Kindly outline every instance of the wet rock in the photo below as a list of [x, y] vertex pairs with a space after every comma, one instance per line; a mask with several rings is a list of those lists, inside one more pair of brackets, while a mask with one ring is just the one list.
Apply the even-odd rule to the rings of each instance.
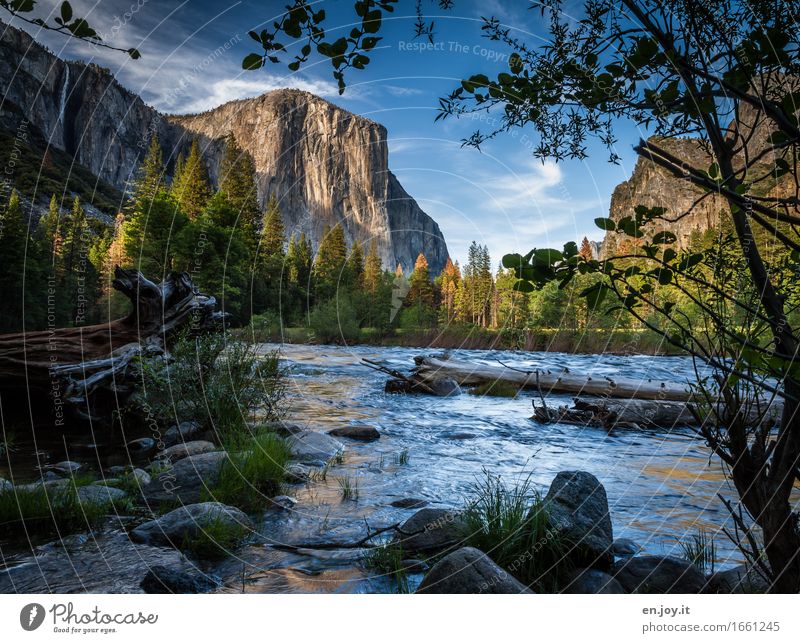
[[183, 442], [190, 441], [201, 433], [202, 427], [200, 423], [193, 421], [184, 421], [177, 425], [172, 426], [164, 433], [163, 442], [167, 447]]
[[287, 438], [287, 443], [292, 453], [294, 459], [301, 463], [308, 464], [321, 462], [325, 463], [344, 452], [344, 446], [338, 441], [326, 434], [312, 431], [304, 431]]
[[62, 476], [53, 471], [46, 471], [41, 474], [40, 481], [43, 482], [52, 482], [61, 480]]
[[678, 594], [685, 593], [689, 594], [700, 593], [706, 584], [706, 580], [703, 575], [694, 565], [687, 561], [670, 557], [654, 556], [637, 556], [616, 563], [613, 567], [611, 573], [622, 586], [627, 593], [654, 594]]
[[310, 478], [313, 470], [311, 467], [297, 463], [289, 463], [285, 470], [285, 478], [287, 482], [295, 484], [301, 484], [307, 482]]
[[427, 572], [430, 568], [430, 565], [425, 561], [418, 559], [406, 559], [401, 561], [401, 568], [405, 573], [412, 574], [418, 574]]
[[270, 501], [271, 505], [276, 508], [285, 510], [289, 510], [293, 508], [298, 502], [295, 498], [285, 495], [281, 495], [271, 498]]
[[1, 492], [12, 489], [13, 488], [13, 484], [9, 481], [5, 479], [1, 478], [0, 479], [0, 492]]
[[433, 566], [425, 576], [416, 593], [445, 594], [524, 594], [533, 593], [528, 588], [496, 564], [480, 550], [470, 547], [464, 547], [447, 555]]
[[43, 487], [47, 489], [49, 493], [59, 493], [65, 491], [67, 488], [72, 486], [72, 481], [69, 479], [56, 477], [56, 479], [51, 479], [47, 480], [41, 479], [31, 483], [16, 485], [15, 489], [25, 492], [38, 490]]
[[400, 525], [396, 539], [406, 554], [427, 553], [439, 552], [458, 546], [462, 541], [464, 534], [464, 525], [461, 515], [455, 511], [441, 508], [424, 508], [417, 512]]
[[128, 471], [130, 467], [118, 465], [115, 465], [108, 468], [107, 474], [112, 477], [120, 477], [125, 475]]
[[222, 467], [228, 456], [225, 450], [185, 457], [173, 465], [152, 471], [152, 481], [142, 489], [142, 495], [148, 503], [169, 503], [180, 502], [186, 504], [196, 503], [200, 501], [204, 492], [216, 485]]
[[354, 426], [339, 427], [328, 432], [329, 435], [340, 437], [344, 437], [356, 440], [367, 441], [371, 441], [379, 439], [381, 434], [374, 426], [366, 425], [352, 425]]
[[212, 442], [201, 440], [197, 440], [188, 442], [179, 443], [165, 449], [156, 454], [156, 459], [175, 462], [186, 457], [207, 453], [219, 450], [219, 448]]
[[137, 527], [131, 531], [131, 537], [136, 542], [153, 545], [158, 544], [180, 546], [185, 540], [194, 538], [206, 527], [212, 524], [216, 525], [220, 524], [235, 530], [241, 528], [242, 532], [255, 530], [251, 519], [239, 509], [216, 502], [204, 502], [181, 507]]
[[559, 473], [553, 481], [544, 502], [549, 512], [550, 529], [555, 531], [570, 543], [570, 556], [576, 566], [608, 570], [614, 561], [611, 551], [613, 540], [613, 531], [605, 489], [596, 477], [584, 471], [566, 471]]
[[770, 586], [769, 582], [749, 564], [742, 564], [731, 569], [712, 573], [708, 579], [705, 591], [709, 593], [730, 594], [768, 593]]
[[216, 584], [206, 576], [198, 574], [194, 574], [160, 565], [151, 567], [139, 585], [146, 594], [196, 594], [209, 592], [215, 588]]
[[393, 501], [389, 504], [393, 507], [405, 509], [418, 509], [426, 506], [430, 503], [426, 500], [417, 498], [405, 498]]
[[137, 439], [127, 442], [126, 448], [131, 455], [140, 456], [148, 454], [156, 449], [157, 443], [153, 438], [146, 437]]
[[110, 486], [96, 485], [81, 486], [77, 490], [77, 495], [78, 499], [81, 503], [85, 503], [103, 505], [111, 505], [126, 498], [128, 494], [124, 491]]
[[61, 476], [70, 476], [79, 472], [83, 467], [83, 465], [74, 461], [63, 461], [52, 465], [47, 465], [46, 468], [48, 471], [53, 472]]
[[569, 594], [624, 594], [625, 591], [621, 584], [612, 576], [600, 570], [583, 568], [585, 569], [575, 569], [565, 582], [562, 593]]
[[453, 440], [466, 440], [476, 438], [475, 434], [467, 432], [446, 432], [441, 434], [442, 438]]
[[147, 472], [142, 469], [138, 468], [134, 468], [129, 474], [132, 479], [141, 487], [147, 486], [152, 482], [152, 478]]
[[611, 551], [614, 556], [623, 558], [635, 555], [642, 551], [642, 547], [630, 539], [624, 538], [615, 539], [612, 545]]
[[85, 545], [89, 539], [88, 534], [71, 534], [73, 535], [66, 536], [55, 542], [54, 544], [69, 550], [75, 550]]
[[456, 380], [450, 377], [443, 377], [430, 381], [426, 381], [426, 383], [435, 395], [445, 397], [459, 395], [462, 393], [460, 386]]

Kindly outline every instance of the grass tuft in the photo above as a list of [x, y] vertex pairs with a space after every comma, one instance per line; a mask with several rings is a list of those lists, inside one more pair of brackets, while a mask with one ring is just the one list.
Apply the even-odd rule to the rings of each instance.
[[246, 538], [249, 530], [242, 525], [230, 523], [221, 516], [210, 522], [198, 527], [196, 531], [190, 536], [185, 537], [181, 545], [180, 549], [200, 559], [215, 560], [223, 559], [230, 556], [231, 552], [241, 545]]
[[391, 541], [372, 548], [365, 554], [363, 562], [365, 566], [386, 575], [394, 578], [399, 593], [409, 593], [409, 588], [407, 575], [403, 563], [404, 558], [402, 548], [398, 543]]
[[358, 500], [360, 493], [358, 479], [347, 476], [346, 477], [337, 479], [340, 488], [340, 492], [343, 500]]
[[688, 538], [679, 542], [684, 558], [690, 561], [701, 573], [706, 574], [714, 573], [716, 561], [716, 545], [713, 537], [705, 529], [700, 528], [697, 534], [693, 534]]
[[408, 464], [410, 459], [409, 450], [405, 449], [399, 453], [395, 455], [395, 463], [399, 466], [403, 466]]
[[237, 439], [228, 445], [229, 458], [223, 465], [216, 485], [206, 493], [207, 499], [238, 507], [246, 512], [262, 511], [266, 505], [266, 499], [279, 493], [290, 457], [290, 450], [284, 439], [274, 433], [263, 433], [248, 439]]

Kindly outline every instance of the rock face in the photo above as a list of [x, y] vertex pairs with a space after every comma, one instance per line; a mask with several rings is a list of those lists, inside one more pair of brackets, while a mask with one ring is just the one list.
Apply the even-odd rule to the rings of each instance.
[[186, 151], [193, 138], [199, 138], [213, 180], [217, 181], [225, 136], [232, 132], [240, 146], [254, 157], [259, 198], [263, 205], [272, 193], [279, 198], [288, 234], [304, 232], [316, 248], [326, 227], [341, 222], [348, 242], [375, 240], [385, 268], [392, 269], [399, 263], [407, 273], [412, 270], [418, 253], [426, 254], [432, 274], [439, 274], [447, 258], [447, 247], [438, 226], [405, 191], [389, 169], [385, 127], [366, 119], [349, 113], [312, 94], [295, 90], [276, 90], [256, 98], [230, 102], [208, 112], [191, 116], [165, 116], [145, 104], [140, 98], [122, 87], [109, 71], [94, 65], [62, 61], [22, 32], [0, 23], [0, 113], [21, 112], [52, 146], [65, 151], [100, 178], [122, 190], [134, 176], [153, 132], [158, 134], [170, 171], [179, 153]]
[[549, 517], [550, 527], [566, 539], [570, 546], [569, 556], [576, 565], [607, 570], [613, 562], [613, 555], [611, 551], [613, 540], [613, 529], [605, 489], [596, 477], [584, 471], [565, 471], [559, 473], [553, 481], [545, 499]]
[[470, 547], [465, 547], [449, 554], [434, 565], [426, 575], [418, 588], [416, 593], [445, 594], [526, 594], [533, 593], [527, 587], [497, 565], [480, 550]]

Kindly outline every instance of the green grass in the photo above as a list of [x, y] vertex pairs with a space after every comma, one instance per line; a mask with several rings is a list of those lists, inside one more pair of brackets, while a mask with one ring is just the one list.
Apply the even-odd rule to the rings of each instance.
[[492, 560], [519, 580], [537, 591], [553, 592], [571, 568], [567, 555], [569, 547], [562, 537], [549, 529], [548, 514], [540, 494], [533, 488], [529, 477], [512, 487], [507, 486], [501, 478], [485, 471], [485, 478], [476, 482], [473, 488], [473, 496], [467, 503], [463, 513], [466, 531], [465, 544], [479, 549], [488, 555]]
[[487, 382], [473, 388], [469, 389], [468, 393], [477, 396], [489, 396], [496, 397], [515, 398], [521, 390], [521, 386], [511, 383], [498, 380], [491, 382]]
[[56, 535], [65, 535], [93, 528], [106, 516], [110, 504], [81, 503], [78, 499], [75, 486], [70, 485], [64, 488], [53, 488], [39, 487], [32, 489], [10, 489], [0, 494], [0, 538], [10, 538], [19, 539], [27, 536], [32, 538]]
[[227, 558], [247, 537], [248, 529], [242, 525], [230, 523], [221, 516], [208, 523], [198, 526], [197, 530], [190, 536], [185, 537], [179, 549], [200, 559], [217, 560]]
[[248, 439], [239, 439], [228, 445], [229, 460], [222, 466], [217, 484], [205, 494], [207, 499], [238, 507], [246, 512], [255, 512], [263, 510], [267, 504], [266, 499], [279, 493], [285, 475], [285, 470], [290, 458], [290, 451], [284, 439], [273, 433], [263, 433]]
[[369, 550], [365, 555], [363, 561], [365, 566], [378, 572], [384, 575], [390, 576], [394, 579], [399, 593], [409, 593], [409, 588], [407, 576], [403, 563], [403, 554], [402, 547], [398, 544], [394, 542], [389, 542], [377, 546]]
[[340, 492], [343, 500], [358, 500], [360, 493], [358, 479], [354, 477], [353, 478], [346, 476], [347, 477], [336, 479], [340, 488]]
[[701, 528], [697, 533], [684, 540], [679, 542], [684, 558], [690, 561], [698, 570], [704, 574], [714, 573], [716, 561], [716, 547], [714, 539], [706, 530]]

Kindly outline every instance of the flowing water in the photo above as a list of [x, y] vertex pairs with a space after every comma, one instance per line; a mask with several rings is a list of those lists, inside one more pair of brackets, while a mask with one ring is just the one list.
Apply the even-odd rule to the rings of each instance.
[[[680, 555], [678, 542], [706, 529], [716, 541], [719, 568], [740, 562], [740, 556], [720, 528], [727, 523], [727, 513], [717, 495], [735, 499], [718, 462], [691, 429], [607, 430], [561, 424], [541, 425], [531, 420], [533, 393], [524, 392], [515, 398], [463, 395], [448, 398], [383, 393], [386, 376], [363, 365], [362, 358], [377, 360], [404, 372], [412, 367], [414, 357], [430, 351], [400, 348], [264, 345], [264, 351], [279, 348], [290, 373], [288, 422], [323, 431], [351, 424], [372, 424], [381, 431], [381, 439], [367, 443], [343, 439], [346, 449], [343, 460], [330, 467], [325, 478], [288, 488], [297, 503], [291, 511], [271, 509], [265, 515], [260, 528], [266, 542], [246, 546], [222, 563], [201, 565], [203, 571], [221, 581], [225, 592], [339, 592], [396, 591], [396, 580], [367, 570], [360, 560], [363, 552], [353, 547], [330, 550], [308, 548], [287, 552], [276, 544], [355, 543], [370, 532], [396, 523], [412, 515], [415, 510], [392, 507], [393, 500], [422, 498], [435, 507], [460, 508], [486, 470], [512, 484], [527, 477], [544, 493], [558, 471], [581, 469], [596, 475], [607, 489], [616, 538], [631, 538], [648, 553]], [[34, 558], [22, 551], [6, 559], [7, 566], [26, 565], [32, 572], [15, 577], [13, 591], [42, 591], [43, 578], [54, 591], [135, 591], [150, 560], [167, 554], [131, 548], [117, 528], [71, 547], [38, 549]], [[497, 360], [530, 368], [569, 369], [574, 372], [686, 382], [694, 375], [691, 360], [681, 357], [582, 355], [464, 350], [451, 352], [454, 357], [491, 363]], [[358, 498], [344, 499], [341, 488], [345, 480], [358, 490]], [[570, 396], [550, 395], [550, 405], [570, 403]], [[411, 576], [411, 588], [422, 577]]]

